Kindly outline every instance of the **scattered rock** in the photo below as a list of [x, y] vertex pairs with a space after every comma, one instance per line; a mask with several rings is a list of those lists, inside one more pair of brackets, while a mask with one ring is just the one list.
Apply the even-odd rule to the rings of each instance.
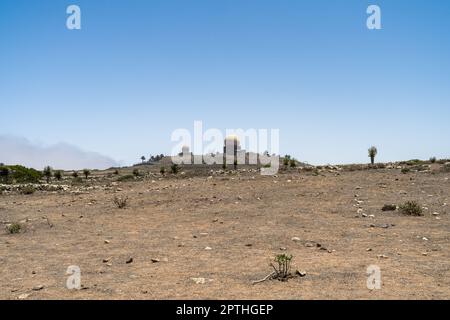
[[160, 259], [156, 258], [151, 258], [152, 263], [156, 263], [160, 262]]
[[131, 257], [126, 260], [126, 264], [129, 264], [133, 262], [133, 258]]
[[104, 259], [103, 258], [102, 262], [105, 263], [109, 262], [112, 258], [113, 257], [109, 257]]
[[306, 276], [306, 272], [304, 271], [302, 271], [296, 270], [295, 274], [301, 277], [305, 277]]
[[39, 285], [34, 287], [31, 289], [34, 291], [39, 291], [43, 289], [45, 287], [43, 285]]
[[28, 298], [30, 295], [30, 294], [25, 293], [18, 296], [19, 301], [20, 300], [23, 300]]
[[191, 280], [192, 280], [197, 284], [204, 284], [206, 283], [206, 279], [204, 278], [191, 278]]
[[290, 239], [293, 240], [291, 241], [298, 242], [302, 240], [298, 237], [294, 237]]
[[209, 250], [208, 251], [213, 249], [210, 247], [205, 247], [205, 250]]

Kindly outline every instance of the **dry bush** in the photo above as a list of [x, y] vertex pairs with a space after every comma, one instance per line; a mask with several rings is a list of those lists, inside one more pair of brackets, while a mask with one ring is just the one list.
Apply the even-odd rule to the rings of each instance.
[[423, 215], [422, 211], [423, 212], [422, 208], [417, 202], [413, 201], [407, 201], [399, 207], [400, 210], [403, 214], [413, 216], [421, 216]]
[[114, 197], [113, 202], [119, 209], [122, 209], [126, 207], [128, 203], [128, 197], [116, 197], [118, 196]]

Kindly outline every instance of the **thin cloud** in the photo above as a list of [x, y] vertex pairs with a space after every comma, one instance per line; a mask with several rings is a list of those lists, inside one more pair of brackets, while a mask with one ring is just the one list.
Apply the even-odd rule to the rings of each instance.
[[37, 169], [41, 169], [48, 165], [54, 168], [66, 170], [79, 170], [84, 168], [97, 169], [105, 169], [110, 167], [119, 166], [118, 162], [111, 158], [94, 152], [85, 151], [73, 145], [65, 143], [59, 143], [54, 145], [46, 146], [33, 143], [26, 139], [21, 137], [5, 135], [0, 135], [0, 162], [11, 165], [18, 164]]

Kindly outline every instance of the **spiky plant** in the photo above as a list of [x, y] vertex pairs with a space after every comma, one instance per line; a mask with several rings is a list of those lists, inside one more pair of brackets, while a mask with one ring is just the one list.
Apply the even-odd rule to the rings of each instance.
[[376, 158], [377, 152], [378, 152], [376, 147], [374, 146], [373, 146], [368, 149], [368, 156], [369, 156], [371, 160], [371, 164], [373, 165], [375, 161], [375, 156]]

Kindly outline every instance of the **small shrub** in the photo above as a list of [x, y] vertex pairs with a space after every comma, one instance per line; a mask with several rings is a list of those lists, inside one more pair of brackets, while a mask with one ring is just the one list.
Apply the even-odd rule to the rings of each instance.
[[119, 171], [117, 170], [118, 169], [114, 170], [113, 174], [115, 175], [119, 175]]
[[401, 173], [406, 174], [410, 172], [410, 169], [408, 168], [402, 168], [401, 171]]
[[165, 167], [161, 167], [160, 170], [160, 174], [163, 175], [164, 175], [166, 170]]
[[179, 172], [179, 168], [178, 164], [172, 164], [171, 167], [171, 173], [176, 174]]
[[373, 146], [368, 149], [368, 156], [369, 156], [371, 160], [371, 164], [373, 165], [375, 160], [375, 158], [378, 152], [376, 147], [374, 146]]
[[442, 170], [444, 172], [450, 172], [450, 162], [447, 162], [443, 165]]
[[137, 177], [141, 174], [140, 173], [138, 169], [134, 169], [132, 173], [134, 173], [132, 174]]
[[274, 262], [278, 263], [277, 264], [276, 267], [272, 262], [271, 266], [273, 267], [275, 274], [274, 273], [274, 278], [282, 281], [286, 281], [291, 275], [291, 263], [293, 256], [291, 255], [284, 254], [280, 254], [275, 257]]
[[52, 168], [50, 166], [46, 166], [43, 171], [43, 175], [45, 176], [47, 184], [48, 182], [49, 184], [52, 174]]
[[83, 175], [84, 175], [87, 180], [88, 178], [88, 177], [90, 174], [91, 173], [89, 169], [83, 169]]
[[78, 176], [77, 176], [73, 178], [71, 184], [74, 185], [83, 184], [84, 182], [82, 178]]
[[117, 208], [122, 209], [126, 207], [128, 202], [128, 197], [116, 197], [118, 196], [114, 197], [113, 201]]
[[0, 181], [7, 184], [9, 176], [10, 172], [8, 168], [4, 166], [1, 166], [0, 169]]
[[79, 172], [75, 171], [72, 173], [72, 177], [77, 178], [78, 177], [78, 173]]
[[11, 234], [15, 234], [20, 233], [22, 229], [22, 225], [18, 223], [12, 223], [6, 227], [7, 231]]
[[382, 211], [395, 211], [397, 208], [397, 206], [393, 204], [386, 204], [382, 207]]
[[431, 162], [429, 163], [436, 163], [437, 160], [436, 157], [431, 157], [429, 161]]
[[422, 208], [417, 202], [413, 201], [407, 201], [399, 207], [401, 212], [406, 215], [417, 216], [421, 216], [423, 211]]
[[24, 187], [23, 187], [21, 191], [22, 194], [27, 195], [33, 194], [36, 190], [33, 186], [29, 185], [28, 185]]
[[63, 175], [61, 170], [58, 170], [54, 172], [54, 176], [56, 180], [60, 181], [62, 179], [62, 175]]
[[121, 182], [126, 181], [128, 181], [135, 180], [135, 176], [133, 175], [123, 175], [125, 176], [120, 176], [117, 180]]
[[292, 168], [295, 168], [297, 164], [296, 165], [296, 160], [295, 159], [291, 159], [289, 162], [289, 166]]

